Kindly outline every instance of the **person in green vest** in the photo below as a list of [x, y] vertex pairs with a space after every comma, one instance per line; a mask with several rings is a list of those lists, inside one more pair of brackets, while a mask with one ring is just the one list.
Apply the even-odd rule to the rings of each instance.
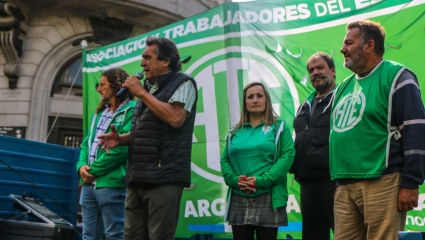
[[337, 88], [331, 115], [330, 146], [330, 168], [331, 178], [337, 182], [334, 205], [335, 225], [334, 239], [338, 240], [355, 239], [398, 239], [398, 232], [404, 230], [407, 212], [418, 206], [418, 186], [424, 183], [425, 176], [425, 110], [421, 97], [417, 78], [413, 72], [401, 64], [383, 59], [385, 48], [385, 30], [379, 23], [367, 20], [351, 22], [347, 26], [347, 32], [340, 51], [345, 59], [344, 65], [354, 73], [345, 79]]
[[277, 120], [277, 116], [273, 110], [269, 93], [263, 84], [259, 82], [251, 82], [243, 90], [243, 101], [240, 120], [228, 133], [225, 148], [221, 157], [221, 170], [225, 182], [229, 187], [225, 218], [232, 227], [233, 236], [235, 240], [241, 240], [254, 239], [255, 235], [257, 240], [270, 240], [277, 239], [278, 227], [288, 225], [286, 208], [288, 196], [287, 183], [287, 174], [294, 158], [294, 146], [290, 128], [281, 120]]

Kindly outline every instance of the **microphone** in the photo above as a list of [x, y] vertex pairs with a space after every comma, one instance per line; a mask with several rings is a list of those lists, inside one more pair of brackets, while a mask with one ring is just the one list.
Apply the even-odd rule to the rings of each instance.
[[[116, 97], [120, 97], [125, 94], [128, 90], [128, 88], [124, 87], [123, 87], [116, 93]], [[134, 75], [140, 80], [144, 78], [144, 74], [143, 72], [139, 72]]]

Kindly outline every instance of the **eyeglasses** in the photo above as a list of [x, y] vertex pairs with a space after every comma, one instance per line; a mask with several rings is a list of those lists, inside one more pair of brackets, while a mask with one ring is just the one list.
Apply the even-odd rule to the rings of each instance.
[[100, 85], [101, 84], [97, 83], [96, 82], [95, 86], [96, 91]]

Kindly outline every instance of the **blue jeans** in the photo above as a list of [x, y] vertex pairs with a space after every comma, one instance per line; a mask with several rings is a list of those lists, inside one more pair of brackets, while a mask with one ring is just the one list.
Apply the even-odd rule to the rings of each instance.
[[94, 185], [87, 186], [83, 185], [81, 190], [80, 203], [82, 210], [82, 221], [83, 233], [82, 240], [94, 240], [103, 239], [103, 234], [107, 240], [123, 240], [124, 218], [124, 208], [126, 193], [126, 188], [95, 188]]

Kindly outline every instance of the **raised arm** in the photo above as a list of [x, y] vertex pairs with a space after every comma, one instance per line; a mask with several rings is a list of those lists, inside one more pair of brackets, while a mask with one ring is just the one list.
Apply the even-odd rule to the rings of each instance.
[[182, 103], [175, 102], [171, 104], [166, 102], [163, 102], [159, 100], [154, 96], [145, 90], [137, 77], [134, 76], [127, 78], [127, 79], [123, 86], [128, 88], [136, 97], [140, 98], [155, 115], [162, 121], [168, 124], [174, 128], [178, 128], [181, 127], [188, 115], [186, 110], [184, 108], [184, 104]]

